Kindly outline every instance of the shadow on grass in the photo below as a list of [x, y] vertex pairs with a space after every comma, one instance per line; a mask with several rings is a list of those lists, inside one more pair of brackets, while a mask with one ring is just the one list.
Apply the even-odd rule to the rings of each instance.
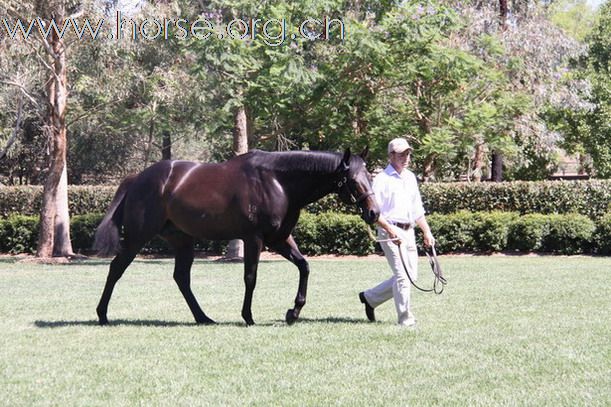
[[[194, 322], [165, 321], [161, 320], [144, 320], [138, 319], [134, 320], [124, 319], [118, 319], [116, 320], [110, 320], [107, 326], [130, 326], [153, 327], [180, 327], [187, 326], [200, 327], [227, 326], [246, 327], [245, 322], [218, 322], [212, 325], [200, 325]], [[63, 320], [53, 321], [35, 320], [34, 325], [39, 328], [48, 329], [76, 326], [100, 326], [98, 320], [84, 320], [80, 321], [76, 320]], [[264, 323], [259, 326], [273, 325], [270, 323], [268, 324]]]
[[[119, 319], [115, 320], [110, 320], [108, 326], [129, 326], [152, 327], [182, 327], [186, 326], [201, 327], [213, 326], [221, 327], [230, 326], [247, 328], [248, 326], [243, 322], [218, 322], [212, 325], [199, 325], [194, 322], [164, 321], [165, 320], [147, 320], [137, 319], [133, 320], [125, 319]], [[77, 326], [100, 326], [98, 320], [91, 319], [92, 320], [61, 320], [53, 321], [37, 320], [33, 323], [36, 327], [44, 329], [50, 329]], [[363, 319], [334, 317], [329, 317], [325, 318], [300, 318], [294, 325], [305, 324], [352, 324], [369, 323]], [[255, 326], [265, 327], [276, 326], [288, 326], [284, 320], [276, 320], [270, 322], [256, 323]]]
[[[152, 320], [134, 320], [119, 319], [110, 321], [109, 322], [108, 326], [118, 326], [122, 325], [131, 326], [156, 327], [165, 327], [184, 326], [197, 325], [194, 323], [180, 322], [174, 321]], [[100, 326], [98, 320], [84, 320], [80, 321], [76, 320], [64, 320], [52, 321], [36, 320], [34, 323], [37, 328], [59, 328], [73, 326]]]
[[[336, 317], [328, 317], [326, 318], [299, 318], [295, 323], [295, 325], [304, 324], [351, 324], [370, 323], [363, 319], [354, 318]], [[285, 320], [277, 320], [276, 323], [280, 324], [282, 323], [286, 324]]]

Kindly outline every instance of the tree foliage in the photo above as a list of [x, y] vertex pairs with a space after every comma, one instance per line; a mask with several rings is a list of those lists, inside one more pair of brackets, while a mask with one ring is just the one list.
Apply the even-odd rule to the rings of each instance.
[[[406, 134], [415, 148], [414, 168], [425, 179], [487, 179], [492, 151], [502, 151], [509, 179], [543, 179], [555, 168], [559, 147], [582, 154], [600, 177], [609, 175], [609, 75], [608, 71], [609, 5], [603, 7], [591, 33], [586, 36], [583, 26], [569, 25], [571, 15], [594, 21], [580, 1], [551, 2], [511, 1], [507, 24], [501, 25], [497, 2], [465, 1], [295, 1], [210, 0], [202, 1], [171, 0], [160, 2], [140, 2], [122, 15], [141, 23], [144, 19], [185, 18], [192, 22], [201, 17], [211, 22], [216, 30], [208, 39], [179, 38], [175, 28], [167, 38], [116, 41], [103, 35], [95, 40], [71, 40], [67, 121], [69, 177], [72, 183], [107, 182], [141, 169], [162, 157], [161, 148], [170, 139], [173, 158], [219, 160], [230, 156], [236, 109], [244, 108], [250, 148], [272, 149], [332, 149], [371, 147], [373, 159], [380, 163], [386, 159], [385, 146], [390, 138]], [[41, 161], [46, 146], [39, 133], [43, 123], [35, 103], [44, 93], [45, 74], [28, 62], [37, 57], [26, 42], [3, 39], [0, 43], [0, 63], [5, 69], [0, 77], [0, 127], [3, 146], [14, 132], [19, 96], [25, 89], [34, 101], [25, 97], [20, 135], [0, 164], [4, 183], [39, 183], [45, 178]], [[104, 17], [108, 25], [116, 24], [114, 8], [122, 2], [102, 1], [85, 4], [83, 15], [93, 21]], [[236, 18], [252, 24], [251, 18], [260, 18], [255, 36], [251, 25], [233, 24], [233, 39], [224, 29]], [[334, 22], [324, 40], [325, 31], [313, 20], [299, 29], [308, 18]], [[262, 27], [269, 20], [266, 37]], [[585, 37], [589, 48], [578, 41]]]
[[588, 85], [585, 89], [577, 89], [575, 93], [583, 95], [588, 104], [574, 109], [566, 108], [546, 111], [550, 121], [554, 123], [563, 134], [562, 146], [571, 152], [590, 158], [583, 164], [592, 168], [599, 177], [611, 177], [611, 71], [609, 66], [611, 50], [611, 3], [607, 2], [600, 8], [598, 21], [587, 36], [586, 41], [590, 51], [575, 61], [576, 69], [569, 74]]

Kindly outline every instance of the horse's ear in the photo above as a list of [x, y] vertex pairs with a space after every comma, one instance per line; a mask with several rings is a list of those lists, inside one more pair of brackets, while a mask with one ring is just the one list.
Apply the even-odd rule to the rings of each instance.
[[342, 160], [342, 165], [344, 170], [348, 170], [349, 168], [349, 166], [351, 154], [350, 148], [346, 148]]
[[366, 146], [362, 152], [361, 151], [360, 157], [366, 162], [369, 155], [369, 146]]

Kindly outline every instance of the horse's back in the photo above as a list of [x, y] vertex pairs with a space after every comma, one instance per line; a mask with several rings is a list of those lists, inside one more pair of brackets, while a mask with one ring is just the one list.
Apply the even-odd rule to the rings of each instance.
[[284, 190], [275, 177], [274, 173], [264, 166], [258, 164], [270, 153], [252, 152], [221, 163], [202, 163], [187, 161], [162, 161], [152, 165], [139, 174], [131, 188], [127, 204], [130, 214], [152, 223], [157, 227], [163, 227], [168, 221], [187, 234], [200, 238], [212, 240], [242, 238], [257, 233], [268, 236], [274, 235], [281, 229], [293, 229], [285, 224], [285, 220], [288, 204]]

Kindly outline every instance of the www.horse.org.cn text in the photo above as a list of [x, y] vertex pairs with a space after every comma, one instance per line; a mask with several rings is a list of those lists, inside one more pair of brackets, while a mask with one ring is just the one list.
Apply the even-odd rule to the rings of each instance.
[[174, 38], [184, 40], [192, 38], [198, 40], [223, 39], [251, 41], [259, 39], [269, 46], [278, 46], [300, 39], [314, 41], [345, 40], [345, 25], [341, 18], [320, 17], [322, 18], [309, 17], [295, 24], [284, 18], [236, 18], [224, 23], [217, 14], [203, 15], [191, 20], [184, 18], [147, 18], [139, 20], [125, 16], [121, 11], [117, 11], [112, 19], [96, 19], [71, 17], [59, 22], [38, 17], [27, 20], [3, 18], [0, 27], [0, 38], [16, 40], [26, 40], [36, 36], [47, 38], [55, 34], [60, 38], [72, 36], [81, 40], [98, 40], [103, 39], [119, 41], [130, 40], [166, 40]]

